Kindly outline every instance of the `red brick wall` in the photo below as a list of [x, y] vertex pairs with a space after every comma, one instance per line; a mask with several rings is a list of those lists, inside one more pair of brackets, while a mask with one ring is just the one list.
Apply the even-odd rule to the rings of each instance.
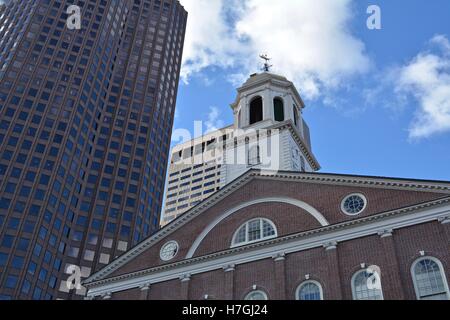
[[220, 251], [229, 249], [231, 245], [233, 236], [237, 229], [247, 221], [256, 218], [265, 218], [273, 221], [276, 225], [278, 233], [281, 236], [296, 233], [300, 230], [313, 230], [321, 227], [320, 223], [310, 214], [304, 210], [293, 205], [278, 203], [265, 203], [251, 206], [237, 212], [225, 219], [206, 236], [197, 250], [194, 256], [202, 256], [212, 252]]
[[140, 300], [141, 296], [141, 292], [140, 289], [136, 288], [134, 289], [128, 290], [120, 292], [114, 293], [111, 297], [112, 300]]
[[[343, 290], [343, 298], [347, 300], [352, 300], [352, 292], [350, 284], [352, 276], [358, 271], [361, 270], [361, 264], [364, 263], [368, 266], [375, 265], [381, 268], [382, 272], [381, 277], [383, 277], [384, 262], [384, 252], [381, 240], [379, 236], [371, 236], [342, 243], [338, 245], [339, 270], [341, 281], [341, 286]], [[383, 278], [382, 281], [382, 286], [383, 284]]]
[[[305, 275], [309, 275], [311, 279], [320, 282], [323, 288], [325, 299], [329, 299], [331, 295], [330, 283], [337, 280], [341, 285], [343, 299], [352, 299], [351, 280], [353, 274], [361, 269], [361, 262], [367, 265], [376, 265], [381, 268], [381, 280], [385, 299], [404, 299], [415, 300], [415, 295], [410, 270], [412, 263], [420, 256], [419, 252], [423, 250], [426, 254], [437, 258], [442, 262], [448, 279], [450, 279], [450, 268], [449, 239], [446, 228], [450, 225], [444, 225], [436, 221], [394, 231], [392, 238], [382, 238], [378, 236], [371, 236], [339, 243], [337, 247], [338, 266], [330, 265], [326, 255], [332, 251], [327, 251], [323, 248], [319, 248], [288, 254], [284, 260], [285, 268], [285, 287], [284, 292], [277, 292], [278, 285], [275, 280], [275, 263], [272, 258], [236, 266], [233, 272], [233, 298], [237, 300], [243, 299], [247, 293], [251, 291], [253, 285], [267, 293], [270, 299], [279, 295], [289, 300], [295, 299], [295, 292], [297, 288], [305, 279]], [[225, 295], [225, 273], [222, 269], [197, 275], [193, 275], [189, 283], [189, 299], [200, 300], [206, 294], [215, 299], [222, 299]], [[180, 299], [181, 280], [177, 280], [151, 285], [149, 299]], [[137, 295], [137, 289], [133, 289], [130, 293], [123, 292], [113, 294], [113, 299], [134, 299]], [[398, 267], [392, 268], [392, 259], [398, 261]]]
[[189, 284], [190, 288], [189, 293], [189, 299], [194, 300], [202, 300], [207, 293], [210, 299], [218, 299], [222, 300], [224, 296], [223, 288], [224, 274], [225, 274], [223, 270], [218, 270], [210, 272], [192, 276]]
[[167, 282], [155, 284], [151, 285], [148, 296], [150, 300], [180, 300], [181, 298], [180, 294], [181, 290], [181, 280], [173, 280]]
[[[374, 188], [350, 187], [331, 185], [296, 182], [264, 180], [258, 178], [243, 186], [181, 228], [159, 243], [148, 249], [130, 262], [113, 273], [111, 276], [120, 275], [164, 264], [159, 258], [159, 252], [161, 247], [166, 241], [175, 240], [180, 244], [180, 250], [177, 256], [171, 263], [183, 260], [195, 239], [213, 220], [228, 210], [245, 202], [266, 197], [288, 197], [306, 202], [323, 214], [330, 224], [334, 224], [375, 214], [381, 212], [395, 209], [444, 197], [444, 194], [425, 192], [403, 191]], [[312, 217], [299, 208], [284, 204], [262, 204], [243, 209], [219, 224], [206, 238], [201, 244], [194, 256], [204, 255], [229, 248], [232, 236], [239, 225], [252, 217], [264, 215], [271, 218], [279, 230], [279, 236], [311, 229], [318, 225]], [[363, 193], [368, 199], [367, 209], [360, 215], [356, 217], [347, 216], [340, 211], [341, 200], [351, 193]]]
[[445, 232], [445, 228], [449, 228], [449, 225], [443, 225], [436, 222], [419, 225], [413, 228], [403, 229], [396, 231], [394, 239], [400, 268], [401, 280], [405, 289], [407, 299], [415, 299], [416, 297], [413, 284], [411, 280], [411, 266], [414, 261], [420, 257], [420, 251], [424, 251], [426, 256], [432, 256], [439, 259], [442, 263], [446, 272], [447, 281], [450, 279], [450, 241]]
[[268, 295], [269, 299], [273, 299], [275, 292], [274, 264], [272, 259], [268, 259], [264, 260], [254, 262], [237, 266], [234, 276], [235, 276], [234, 298], [241, 301], [251, 291], [253, 285], [257, 285], [257, 289], [265, 291]]
[[328, 278], [330, 275], [328, 271], [328, 267], [326, 257], [326, 251], [322, 248], [317, 248], [311, 250], [290, 254], [286, 256], [286, 297], [293, 299], [295, 296], [298, 286], [306, 280], [305, 276], [309, 275], [311, 280], [317, 281], [321, 283], [324, 291], [324, 298], [326, 299], [329, 291], [328, 288]]

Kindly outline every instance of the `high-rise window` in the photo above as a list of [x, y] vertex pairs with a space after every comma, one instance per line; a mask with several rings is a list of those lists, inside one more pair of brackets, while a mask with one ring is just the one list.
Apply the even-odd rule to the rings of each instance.
[[[9, 1], [0, 17], [0, 250], [8, 252], [8, 258], [0, 257], [0, 296], [34, 299], [63, 298], [83, 298], [73, 290], [67, 293], [64, 283], [68, 276], [65, 271], [69, 264], [84, 266], [90, 271], [82, 273], [84, 278], [100, 268], [113, 257], [121, 255], [124, 247], [133, 246], [156, 231], [158, 227], [176, 98], [187, 14], [177, 0], [165, 0], [163, 5], [156, 7], [153, 0], [129, 1], [106, 0], [98, 1], [75, 1], [80, 7], [83, 21], [81, 30], [70, 30], [66, 25], [68, 1], [54, 0]], [[6, 279], [13, 274], [17, 279], [17, 286], [13, 278]]]

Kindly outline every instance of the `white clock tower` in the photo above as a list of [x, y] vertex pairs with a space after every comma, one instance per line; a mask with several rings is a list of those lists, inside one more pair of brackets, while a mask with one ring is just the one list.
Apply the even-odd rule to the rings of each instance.
[[266, 63], [265, 72], [252, 75], [241, 87], [237, 89], [238, 93], [236, 100], [231, 106], [234, 113], [234, 127], [235, 133], [232, 141], [228, 141], [224, 153], [224, 164], [221, 169], [222, 185], [226, 185], [250, 169], [258, 169], [270, 171], [289, 171], [312, 172], [320, 170], [320, 166], [312, 152], [308, 126], [304, 120], [302, 114], [305, 107], [299, 93], [292, 82], [281, 76], [268, 72], [269, 67]]

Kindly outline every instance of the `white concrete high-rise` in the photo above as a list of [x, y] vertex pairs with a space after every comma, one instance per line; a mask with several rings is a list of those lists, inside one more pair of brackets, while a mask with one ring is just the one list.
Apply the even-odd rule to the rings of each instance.
[[236, 100], [231, 105], [234, 116], [233, 125], [197, 138], [174, 147], [169, 172], [168, 182], [166, 186], [166, 199], [162, 225], [169, 223], [221, 188], [251, 169], [258, 169], [272, 173], [278, 171], [316, 172], [321, 168], [312, 151], [309, 129], [303, 118], [304, 103], [293, 83], [284, 77], [267, 72], [252, 75], [239, 89]]

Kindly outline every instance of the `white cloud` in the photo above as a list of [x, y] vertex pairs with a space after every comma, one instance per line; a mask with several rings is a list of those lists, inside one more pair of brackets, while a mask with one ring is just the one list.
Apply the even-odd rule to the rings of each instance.
[[237, 9], [239, 6], [239, 0], [182, 0], [181, 3], [189, 13], [183, 57], [183, 66], [181, 74], [186, 82], [190, 76], [201, 71], [208, 66], [230, 67], [234, 65], [235, 61], [235, 56], [240, 53], [242, 49], [239, 40], [233, 34], [232, 26], [226, 22], [228, 16], [232, 15], [231, 7], [234, 3]]
[[282, 74], [295, 81], [306, 98], [318, 98], [325, 89], [335, 88], [343, 84], [348, 77], [367, 71], [371, 61], [366, 57], [364, 44], [350, 33], [348, 26], [351, 19], [351, 0], [305, 0], [301, 1], [293, 0], [273, 1], [269, 0], [181, 0], [183, 4], [189, 12], [188, 24], [182, 73], [183, 79], [187, 80], [192, 75], [212, 66], [242, 70], [237, 74], [230, 74], [229, 80], [235, 84], [259, 68], [258, 54], [267, 53], [273, 58], [274, 72]]
[[443, 132], [450, 131], [450, 42], [445, 36], [439, 35], [431, 39], [430, 43], [436, 45], [440, 50], [435, 53], [428, 51], [420, 52], [414, 59], [404, 66], [398, 69], [397, 74], [397, 79], [395, 83], [395, 91], [401, 98], [405, 97], [413, 97], [419, 104], [419, 109], [415, 111], [415, 116], [409, 130], [410, 138], [414, 139], [425, 138]]
[[210, 133], [224, 127], [224, 123], [221, 119], [221, 116], [219, 108], [212, 106], [214, 107], [210, 107], [210, 108], [207, 121], [205, 121], [206, 132], [204, 133]]

